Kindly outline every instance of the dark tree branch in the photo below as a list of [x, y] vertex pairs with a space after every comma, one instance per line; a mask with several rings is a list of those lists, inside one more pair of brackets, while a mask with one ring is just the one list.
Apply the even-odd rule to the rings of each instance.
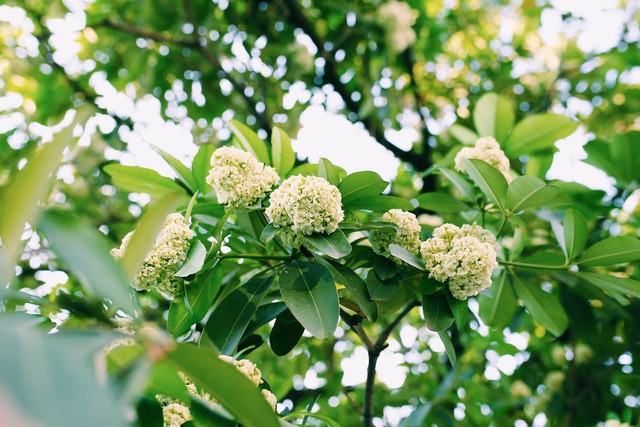
[[[282, 0], [288, 9], [292, 23], [304, 31], [316, 46], [318, 50], [318, 55], [325, 60], [324, 73], [324, 78], [327, 83], [331, 84], [336, 92], [340, 95], [349, 111], [358, 115], [361, 107], [360, 101], [354, 101], [351, 97], [351, 92], [343, 82], [341, 81], [332, 52], [328, 50], [325, 42], [316, 30], [311, 21], [307, 18], [297, 0]], [[413, 165], [416, 170], [426, 170], [430, 165], [430, 159], [425, 155], [421, 155], [417, 156], [410, 151], [405, 151], [399, 148], [392, 143], [385, 137], [383, 128], [377, 121], [370, 117], [359, 119], [369, 131], [378, 143], [390, 151], [399, 159]]]

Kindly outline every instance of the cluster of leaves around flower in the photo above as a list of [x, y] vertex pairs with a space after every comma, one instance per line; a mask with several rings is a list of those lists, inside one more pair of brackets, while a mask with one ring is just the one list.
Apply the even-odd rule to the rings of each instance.
[[[582, 284], [600, 295], [620, 300], [640, 296], [640, 283], [621, 274], [610, 275], [608, 268], [640, 258], [640, 240], [629, 236], [610, 237], [589, 245], [589, 223], [559, 187], [532, 176], [518, 176], [509, 183], [502, 172], [481, 159], [463, 159], [464, 170], [456, 172], [439, 164], [426, 173], [438, 173], [452, 188], [451, 193], [438, 192], [424, 193], [413, 200], [382, 194], [389, 184], [370, 171], [349, 173], [323, 158], [316, 164], [297, 164], [288, 135], [275, 127], [269, 144], [239, 122], [229, 124], [235, 136], [234, 144], [277, 173], [284, 180], [300, 176], [318, 177], [339, 191], [341, 217], [334, 227], [304, 228], [291, 239], [283, 239], [279, 232], [295, 224], [279, 225], [268, 212], [270, 197], [266, 193], [248, 205], [221, 206], [208, 180], [215, 147], [205, 144], [194, 158], [190, 168], [160, 149], [159, 153], [175, 171], [177, 180], [166, 178], [149, 169], [109, 163], [104, 169], [123, 191], [148, 193], [154, 198], [115, 262], [98, 232], [61, 211], [46, 210], [37, 224], [62, 262], [84, 287], [86, 297], [67, 296], [67, 307], [74, 307], [74, 315], [108, 303], [102, 320], [109, 325], [115, 313], [132, 319], [134, 346], [120, 346], [108, 354], [109, 369], [115, 374], [144, 368], [147, 377], [132, 390], [144, 390], [145, 397], [161, 394], [190, 403], [194, 420], [200, 417], [229, 421], [235, 417], [245, 425], [278, 425], [274, 413], [255, 386], [213, 355], [245, 354], [264, 343], [257, 330], [275, 320], [269, 334], [269, 346], [278, 357], [294, 349], [305, 330], [321, 340], [332, 336], [341, 316], [373, 322], [419, 300], [426, 326], [440, 335], [452, 364], [456, 357], [448, 328], [465, 328], [470, 318], [467, 300], [454, 298], [444, 279], [434, 280], [423, 259], [402, 245], [389, 244], [387, 258], [374, 251], [368, 239], [379, 229], [402, 234], [398, 225], [380, 220], [390, 210], [415, 211], [422, 226], [421, 237], [426, 241], [443, 219], [426, 214], [435, 211], [456, 225], [477, 224], [493, 232], [500, 246], [495, 258], [500, 267], [493, 272], [493, 285], [478, 295], [481, 321], [496, 328], [507, 325], [521, 302], [534, 319], [553, 335], [563, 334], [569, 320], [558, 298], [541, 285], [553, 283]], [[180, 278], [180, 285], [168, 295], [138, 294], [133, 300], [127, 289], [148, 259], [168, 214], [182, 211], [193, 232], [185, 259], [170, 275]], [[43, 174], [55, 168], [55, 161], [48, 162], [47, 145], [25, 166], [8, 191], [20, 191], [21, 176]], [[557, 240], [539, 250], [527, 236], [529, 219], [547, 219]], [[177, 372], [182, 372], [224, 407], [214, 408], [187, 394]], [[481, 133], [506, 140], [518, 132], [484, 127]], [[5, 210], [4, 228], [31, 221], [27, 216], [8, 217]], [[167, 296], [170, 301], [166, 323], [155, 314]], [[16, 212], [27, 211], [37, 204], [36, 196], [18, 206]], [[157, 405], [143, 399], [137, 410], [157, 412]], [[42, 305], [40, 300], [12, 294], [4, 298], [21, 298]], [[3, 243], [9, 244], [9, 234], [4, 230]]]

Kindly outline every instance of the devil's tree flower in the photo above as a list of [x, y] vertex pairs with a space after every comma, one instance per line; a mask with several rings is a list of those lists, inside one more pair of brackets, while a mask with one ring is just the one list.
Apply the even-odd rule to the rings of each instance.
[[[194, 232], [190, 229], [184, 217], [178, 213], [173, 213], [168, 215], [163, 227], [146, 257], [142, 267], [132, 281], [131, 286], [140, 291], [148, 291], [155, 288], [164, 295], [170, 298], [180, 293], [182, 286], [182, 279], [174, 276], [175, 273], [186, 258], [189, 247], [189, 240], [194, 236]], [[122, 257], [129, 242], [134, 232], [130, 232], [123, 239], [121, 246], [111, 250], [111, 255], [117, 259]]]
[[211, 168], [206, 180], [213, 187], [219, 203], [235, 207], [246, 207], [254, 204], [265, 196], [268, 191], [279, 181], [279, 177], [275, 169], [260, 162], [249, 153], [233, 147], [220, 147], [213, 154], [211, 158]]
[[309, 235], [313, 233], [320, 233], [329, 234], [335, 231], [345, 216], [341, 206], [341, 194], [337, 187], [320, 177], [296, 175], [288, 178], [275, 190], [271, 194], [269, 199], [270, 205], [265, 212], [268, 219], [276, 228], [283, 228], [281, 235], [285, 241], [293, 246], [301, 244], [301, 235]]
[[430, 277], [447, 284], [453, 296], [459, 300], [463, 300], [476, 295], [481, 291], [491, 285], [491, 274], [498, 265], [496, 252], [499, 247], [493, 234], [477, 225], [465, 225], [461, 228], [451, 224], [444, 224], [434, 230], [434, 236], [421, 244], [421, 253]]
[[510, 163], [504, 152], [500, 147], [499, 143], [491, 136], [479, 138], [473, 147], [465, 147], [460, 150], [455, 157], [454, 161], [456, 170], [464, 172], [465, 170], [463, 162], [464, 159], [477, 159], [485, 161], [500, 171], [504, 176], [507, 182], [511, 182], [513, 178], [510, 172]]
[[404, 1], [391, 1], [384, 4], [379, 8], [377, 20], [385, 29], [388, 42], [391, 49], [395, 52], [402, 52], [415, 42], [417, 38], [415, 32], [412, 27], [415, 23], [418, 14]]
[[[397, 244], [416, 256], [420, 250], [420, 234], [421, 228], [416, 216], [412, 213], [397, 209], [391, 209], [382, 216], [381, 220], [395, 225], [399, 228], [399, 232], [391, 228], [377, 229], [372, 231], [370, 235], [370, 240], [373, 252], [392, 259], [389, 249], [389, 244]], [[399, 262], [395, 257], [393, 259]]]
[[163, 417], [164, 423], [163, 421], [164, 427], [179, 427], [188, 421], [192, 419], [192, 417], [189, 408], [185, 405], [181, 403], [177, 402], [173, 402], [168, 404], [162, 408]]

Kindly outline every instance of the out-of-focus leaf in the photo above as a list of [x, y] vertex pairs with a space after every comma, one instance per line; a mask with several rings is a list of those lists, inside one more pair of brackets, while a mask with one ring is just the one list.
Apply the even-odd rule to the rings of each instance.
[[271, 155], [275, 169], [281, 177], [285, 177], [290, 170], [294, 167], [296, 157], [291, 145], [290, 139], [287, 133], [278, 127], [274, 127], [272, 131], [271, 142]]
[[476, 142], [479, 137], [477, 133], [466, 127], [456, 123], [454, 123], [448, 130], [449, 134], [457, 140], [463, 144], [468, 145], [472, 145]]
[[509, 100], [494, 93], [485, 93], [476, 103], [473, 113], [473, 117], [474, 125], [480, 136], [494, 136], [501, 144], [505, 142], [509, 131], [513, 126], [515, 119], [515, 114], [512, 106]]
[[545, 292], [538, 283], [524, 283], [518, 276], [512, 276], [514, 280], [513, 284], [518, 297], [523, 300], [525, 306], [533, 318], [548, 330], [555, 336], [561, 335], [566, 329], [568, 325], [568, 318], [559, 300], [555, 295]]
[[96, 230], [66, 212], [50, 210], [44, 213], [38, 223], [38, 227], [46, 236], [51, 247], [61, 261], [80, 282], [89, 294], [110, 299], [116, 307], [119, 307], [129, 314], [133, 314], [133, 302], [130, 287], [126, 276], [122, 269], [109, 253], [109, 246], [104, 236]]
[[351, 200], [347, 203], [343, 201], [343, 207], [354, 210], [364, 210], [378, 212], [384, 212], [393, 209], [399, 209], [407, 211], [412, 211], [414, 207], [411, 202], [401, 197], [396, 196], [378, 195], [377, 196], [365, 197], [359, 198], [355, 200]]
[[271, 165], [271, 161], [267, 147], [267, 146], [257, 134], [245, 125], [236, 120], [230, 120], [228, 124], [236, 139], [242, 149], [252, 154], [259, 161], [267, 165]]
[[184, 372], [196, 385], [201, 387], [235, 416], [245, 427], [279, 427], [278, 420], [273, 410], [266, 401], [256, 386], [233, 366], [219, 359], [208, 350], [187, 344], [177, 344], [175, 350], [169, 353], [167, 360], [178, 370]]
[[298, 321], [314, 336], [320, 339], [326, 338], [332, 335], [336, 328], [339, 316], [339, 301], [334, 280], [327, 268], [317, 263], [297, 261], [293, 261], [284, 269], [279, 278], [280, 290], [283, 298], [289, 308]]
[[506, 154], [510, 157], [516, 157], [525, 154], [532, 154], [536, 152], [553, 148], [556, 141], [569, 136], [577, 129], [579, 123], [563, 115], [545, 113], [532, 115], [525, 118], [516, 124], [507, 143], [504, 148]]
[[640, 259], [640, 240], [631, 236], [614, 236], [598, 242], [588, 248], [577, 262], [577, 264], [589, 266], [604, 266], [618, 264], [635, 260]]
[[482, 160], [476, 159], [464, 159], [463, 162], [465, 169], [471, 178], [490, 201], [494, 202], [499, 209], [503, 212], [505, 211], [506, 196], [508, 184], [502, 173], [492, 166]]

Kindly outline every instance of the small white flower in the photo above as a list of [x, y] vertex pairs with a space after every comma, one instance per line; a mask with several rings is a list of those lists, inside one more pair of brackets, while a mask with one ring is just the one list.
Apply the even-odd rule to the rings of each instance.
[[500, 147], [499, 143], [491, 136], [479, 138], [473, 147], [465, 147], [460, 150], [455, 157], [454, 161], [456, 171], [465, 172], [463, 161], [465, 159], [477, 159], [482, 160], [493, 166], [503, 174], [507, 182], [511, 182], [513, 178], [510, 172], [510, 163], [504, 152]]
[[421, 253], [430, 277], [447, 284], [453, 296], [460, 300], [465, 300], [469, 297], [477, 295], [481, 291], [491, 285], [491, 274], [498, 265], [496, 252], [498, 245], [494, 236], [488, 231], [477, 225], [465, 225], [461, 228], [451, 224], [444, 224], [434, 230], [434, 236], [421, 244]]
[[[130, 285], [137, 290], [143, 290], [148, 291], [155, 287], [162, 294], [170, 298], [180, 293], [182, 286], [182, 279], [173, 276], [174, 274], [186, 258], [189, 247], [189, 241], [194, 235], [193, 231], [189, 228], [184, 217], [178, 213], [171, 213], [167, 218], [150, 251], [147, 255], [141, 268]], [[121, 258], [133, 234], [131, 231], [124, 237], [120, 248], [113, 248], [110, 254], [117, 259]]]
[[237, 207], [247, 207], [259, 201], [279, 181], [279, 177], [275, 169], [260, 162], [247, 152], [233, 147], [219, 147], [211, 157], [211, 168], [206, 180], [213, 188], [220, 204]]
[[389, 45], [393, 51], [399, 53], [405, 50], [416, 41], [417, 37], [415, 32], [412, 27], [415, 23], [417, 16], [416, 12], [404, 1], [391, 1], [382, 5], [378, 11], [378, 21], [385, 29]]
[[170, 403], [162, 408], [164, 424], [164, 427], [179, 427], [183, 424], [192, 419], [190, 411], [188, 407], [180, 403]]
[[[229, 356], [221, 355], [220, 354], [219, 359], [232, 365], [255, 385], [256, 387], [263, 383], [261, 370], [254, 363], [246, 359], [237, 360]], [[275, 410], [277, 399], [273, 393], [266, 389], [262, 389], [261, 393], [270, 406]]]
[[329, 234], [335, 231], [345, 216], [341, 206], [341, 194], [337, 187], [320, 177], [296, 175], [288, 178], [276, 190], [272, 192], [269, 199], [270, 205], [265, 212], [268, 219], [276, 228], [283, 228], [281, 235], [285, 241], [293, 246], [301, 243], [301, 235], [309, 235], [313, 233], [320, 233]]
[[[396, 209], [391, 209], [382, 216], [382, 221], [394, 224], [399, 228], [399, 232], [389, 228], [373, 230], [370, 235], [370, 240], [373, 251], [378, 254], [392, 259], [389, 249], [389, 244], [397, 244], [415, 255], [419, 254], [420, 246], [420, 234], [421, 228], [416, 216], [412, 213]], [[400, 261], [394, 258], [394, 261]]]

